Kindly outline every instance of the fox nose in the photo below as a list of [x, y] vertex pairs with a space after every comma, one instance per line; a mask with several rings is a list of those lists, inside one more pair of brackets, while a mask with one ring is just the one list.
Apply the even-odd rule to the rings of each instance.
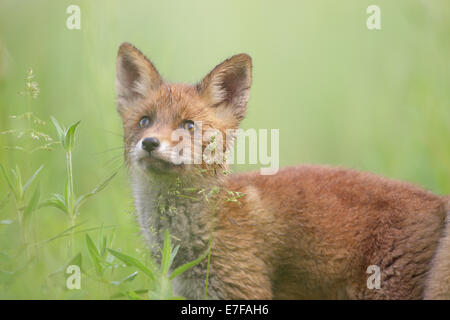
[[151, 152], [160, 146], [160, 142], [157, 138], [153, 137], [147, 137], [149, 138], [144, 138], [142, 141], [142, 148], [148, 152], [150, 153]]

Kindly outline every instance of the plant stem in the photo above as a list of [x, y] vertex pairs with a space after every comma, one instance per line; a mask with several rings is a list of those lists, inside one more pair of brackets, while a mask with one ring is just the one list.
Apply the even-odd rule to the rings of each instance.
[[28, 128], [32, 130], [33, 128], [32, 121], [31, 117], [32, 113], [31, 109], [32, 99], [31, 95], [28, 95], [27, 103], [28, 105], [28, 114], [27, 116]]
[[23, 204], [21, 200], [18, 202], [16, 202], [16, 208], [18, 216], [18, 219], [21, 237], [22, 244], [26, 251], [27, 257], [28, 258], [30, 257], [30, 253], [28, 244], [28, 240], [26, 227], [24, 223], [24, 215]]
[[206, 279], [205, 288], [205, 293], [204, 298], [206, 301], [207, 297], [207, 294], [209, 278], [210, 265], [212, 246], [212, 241], [214, 224], [214, 220], [215, 208], [217, 200], [216, 198], [215, 200], [212, 204], [212, 217], [210, 233], [209, 246], [208, 258], [207, 263]]
[[72, 161], [72, 152], [67, 150], [66, 154], [67, 172], [68, 184], [69, 188], [68, 193], [68, 197], [69, 203], [67, 204], [70, 210], [70, 213], [73, 214], [73, 180]]
[[71, 151], [66, 151], [66, 157], [68, 186], [67, 195], [67, 202], [66, 204], [69, 211], [69, 228], [72, 228], [70, 232], [69, 253], [70, 257], [74, 244], [74, 230], [73, 226], [75, 226], [76, 218], [76, 213], [74, 212], [73, 191], [73, 182], [72, 159], [72, 155]]

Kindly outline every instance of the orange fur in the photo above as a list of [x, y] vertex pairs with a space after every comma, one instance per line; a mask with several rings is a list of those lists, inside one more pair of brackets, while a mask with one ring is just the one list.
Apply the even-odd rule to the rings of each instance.
[[[251, 265], [257, 266], [263, 271], [249, 285], [242, 281], [236, 281], [241, 287], [228, 298], [239, 297], [294, 299], [309, 298], [342, 299], [420, 299], [423, 295], [423, 290], [430, 263], [441, 236], [446, 213], [443, 199], [410, 184], [390, 180], [370, 174], [348, 170], [317, 166], [284, 168], [276, 176], [263, 176], [254, 173], [238, 175], [229, 179], [228, 188], [248, 193], [241, 207], [231, 203], [224, 205], [218, 214], [217, 223], [216, 245], [220, 247], [221, 243], [232, 244], [233, 266], [229, 266], [229, 257], [218, 257], [213, 260], [215, 267], [228, 274], [234, 268], [246, 273], [253, 273]], [[369, 275], [365, 271], [370, 264], [381, 267], [381, 289], [367, 289], [366, 282]], [[254, 289], [257, 283], [268, 291], [258, 296]], [[234, 223], [230, 222], [229, 217], [233, 217]]]
[[[136, 154], [142, 154], [141, 141], [148, 136], [165, 143], [169, 151], [175, 144], [170, 138], [172, 132], [188, 120], [202, 121], [204, 130], [214, 128], [223, 134], [229, 128], [237, 129], [244, 116], [251, 82], [251, 58], [244, 54], [234, 56], [216, 67], [197, 86], [165, 83], [151, 62], [129, 43], [120, 46], [117, 65], [118, 110], [123, 120], [126, 158], [129, 166], [139, 219], [146, 240], [152, 245], [161, 245], [162, 233], [167, 227], [181, 248], [174, 262], [175, 267], [196, 258], [207, 248], [212, 230], [212, 245], [209, 298], [224, 299], [397, 299], [450, 298], [450, 227], [444, 224], [449, 211], [449, 200], [410, 184], [356, 171], [322, 166], [305, 166], [286, 168], [271, 176], [264, 176], [254, 173], [224, 175], [225, 164], [211, 170], [211, 165], [173, 165], [158, 149], [138, 158]], [[189, 298], [203, 298], [207, 261], [203, 262], [181, 276], [176, 290]], [[368, 289], [366, 269], [373, 264], [381, 268], [381, 289]], [[147, 128], [138, 127], [143, 116], [152, 120]], [[239, 192], [243, 196], [230, 202], [229, 191]], [[211, 195], [207, 202], [202, 196], [207, 194]], [[179, 193], [171, 192], [175, 185]]]

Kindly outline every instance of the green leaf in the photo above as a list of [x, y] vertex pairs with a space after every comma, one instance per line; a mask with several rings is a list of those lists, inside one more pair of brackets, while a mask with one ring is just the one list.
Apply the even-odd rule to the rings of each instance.
[[88, 234], [86, 234], [86, 241], [89, 254], [93, 262], [95, 268], [98, 275], [100, 275], [103, 273], [103, 269], [101, 263], [101, 258], [97, 249], [94, 243]]
[[[67, 268], [72, 265], [75, 265], [79, 267], [82, 273], [83, 272], [85, 271], [82, 268], [82, 254], [83, 253], [79, 252], [63, 267], [63, 270], [61, 270], [64, 274], [66, 278], [69, 276], [66, 272]], [[58, 273], [57, 271], [56, 273]]]
[[5, 179], [10, 189], [13, 193], [17, 200], [17, 196], [15, 188], [9, 175], [6, 171], [6, 169], [0, 163], [0, 168]]
[[[66, 229], [54, 236], [45, 240], [42, 240], [33, 244], [33, 246], [37, 246], [38, 245], [47, 243], [60, 238], [70, 235], [70, 231], [78, 227], [84, 223], [85, 223], [85, 221], [70, 227]], [[93, 230], [88, 230], [91, 231]]]
[[195, 260], [185, 264], [181, 266], [174, 270], [174, 272], [170, 275], [169, 279], [172, 280], [186, 271], [190, 269], [204, 260], [207, 256], [211, 247], [211, 245], [200, 257]]
[[69, 276], [66, 272], [67, 268], [72, 265], [77, 265], [83, 273], [82, 266], [82, 256], [81, 252], [79, 252], [73, 257], [63, 266], [59, 268], [54, 272], [48, 275], [48, 277], [52, 277], [59, 274], [63, 273], [67, 279], [68, 275]]
[[135, 279], [138, 274], [138, 271], [136, 271], [127, 276], [123, 279], [118, 281], [113, 281], [111, 282], [112, 284], [117, 286], [125, 282], [129, 282]]
[[68, 209], [65, 203], [64, 197], [62, 195], [58, 194], [52, 194], [50, 198], [39, 204], [39, 208], [44, 207], [53, 207], [58, 209], [62, 211], [63, 213], [68, 214]]
[[[69, 228], [68, 228], [62, 232], [61, 232], [55, 236], [52, 237], [45, 240], [42, 240], [33, 244], [35, 246], [44, 244], [55, 240], [61, 238], [66, 237], [70, 235], [69, 231], [76, 228], [86, 222], [82, 222], [78, 224]], [[74, 234], [86, 233], [87, 232], [95, 231], [100, 229], [100, 227], [90, 227], [92, 228], [88, 228], [80, 230], [74, 232]], [[113, 226], [107, 226], [103, 228], [114, 228], [118, 227], [115, 225], [111, 225]]]
[[133, 291], [130, 291], [126, 293], [127, 297], [131, 300], [143, 300], [140, 296]]
[[25, 208], [24, 213], [24, 219], [28, 219], [31, 215], [32, 212], [35, 211], [38, 206], [39, 202], [40, 194], [40, 187], [38, 186], [35, 191], [32, 197]]
[[171, 253], [169, 264], [169, 266], [171, 266], [176, 255], [180, 247], [178, 244], [173, 250]]
[[115, 257], [123, 262], [128, 266], [136, 267], [137, 268], [150, 278], [150, 280], [154, 282], [155, 280], [155, 274], [151, 269], [146, 267], [143, 263], [138, 260], [137, 259], [122, 253], [111, 249], [107, 250]]
[[106, 250], [107, 248], [107, 236], [103, 236], [101, 246], [101, 250], [100, 252], [102, 256], [106, 256], [104, 255], [108, 252]]
[[81, 270], [82, 262], [82, 255], [80, 251], [78, 254], [77, 254], [66, 264], [65, 268], [66, 270], [68, 266], [72, 265], [76, 265], [80, 267]]
[[17, 170], [19, 170], [17, 166], [16, 166], [16, 170], [10, 168], [10, 170], [12, 177], [8, 174], [6, 169], [1, 165], [0, 164], [0, 168], [6, 181], [16, 200], [16, 202], [20, 202], [22, 199], [22, 190], [20, 176], [20, 170], [18, 174], [16, 171]]
[[78, 212], [79, 209], [88, 199], [96, 194], [106, 188], [106, 187], [117, 174], [117, 172], [115, 172], [105, 180], [101, 183], [93, 190], [89, 193], [83, 195], [78, 198], [75, 203], [75, 207], [74, 212]]
[[138, 271], [134, 272], [123, 279], [121, 280], [122, 284], [124, 282], [129, 282], [135, 279], [138, 274]]
[[106, 254], [106, 252], [108, 247], [112, 247], [112, 243], [113, 245], [116, 229], [113, 229], [109, 235], [107, 237], [107, 242], [104, 249]]
[[99, 192], [105, 189], [107, 186], [111, 181], [117, 174], [117, 172], [114, 172], [114, 173], [97, 186], [92, 192], [94, 194]]
[[41, 165], [35, 172], [32, 176], [32, 177], [28, 179], [28, 180], [23, 187], [23, 191], [27, 191], [26, 190], [28, 187], [34, 180], [39, 173], [43, 168], [43, 165]]
[[19, 196], [19, 199], [23, 199], [23, 193], [22, 178], [20, 169], [18, 165], [17, 164], [14, 170], [11, 170], [15, 178], [15, 185], [16, 191]]
[[58, 136], [60, 141], [63, 146], [64, 144], [64, 138], [65, 134], [64, 133], [65, 129], [62, 127], [60, 125], [56, 119], [52, 116], [50, 116], [51, 119], [57, 131]]
[[162, 254], [161, 271], [161, 273], [165, 276], [167, 275], [170, 267], [169, 262], [170, 264], [171, 252], [172, 251], [170, 235], [168, 229], [166, 229], [165, 232], [164, 238], [164, 242]]
[[65, 133], [64, 143], [64, 147], [66, 150], [68, 152], [72, 151], [74, 144], [75, 133], [77, 128], [80, 123], [80, 121], [79, 121], [75, 123], [68, 128]]

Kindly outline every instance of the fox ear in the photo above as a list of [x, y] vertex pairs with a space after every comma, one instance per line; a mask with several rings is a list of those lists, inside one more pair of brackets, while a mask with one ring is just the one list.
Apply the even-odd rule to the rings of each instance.
[[238, 54], [226, 60], [217, 66], [197, 85], [197, 89], [202, 97], [208, 100], [212, 106], [216, 107], [225, 108], [232, 112], [236, 120], [240, 121], [244, 118], [252, 80], [252, 61], [250, 56], [246, 54]]
[[153, 90], [157, 89], [163, 82], [161, 77], [156, 69], [150, 61], [137, 49], [129, 43], [124, 43], [119, 47], [116, 65], [116, 87], [118, 108], [119, 112], [123, 111], [135, 100], [139, 98], [145, 97]]

